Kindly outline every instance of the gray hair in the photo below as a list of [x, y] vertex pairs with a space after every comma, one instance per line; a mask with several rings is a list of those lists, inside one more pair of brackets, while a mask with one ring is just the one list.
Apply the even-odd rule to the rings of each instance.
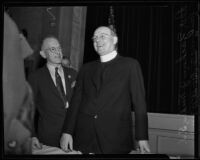
[[50, 36], [46, 36], [42, 41], [41, 46], [41, 50], [44, 50], [44, 45], [46, 41], [46, 40], [50, 39], [54, 39], [58, 41], [60, 43], [58, 39], [58, 38], [53, 35], [48, 35]]

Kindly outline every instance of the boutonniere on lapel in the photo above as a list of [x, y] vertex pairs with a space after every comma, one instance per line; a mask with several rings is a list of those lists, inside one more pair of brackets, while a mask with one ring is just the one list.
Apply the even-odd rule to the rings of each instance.
[[76, 83], [76, 81], [73, 81], [71, 84], [71, 88], [74, 88]]
[[68, 75], [68, 78], [71, 79], [71, 75]]
[[68, 109], [69, 108], [69, 104], [67, 100], [65, 106], [65, 109]]

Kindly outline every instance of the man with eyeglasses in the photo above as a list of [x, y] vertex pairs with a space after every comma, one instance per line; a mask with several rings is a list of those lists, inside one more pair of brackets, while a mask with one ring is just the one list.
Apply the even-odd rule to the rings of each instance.
[[60, 144], [62, 149], [65, 150], [71, 149], [79, 150], [83, 153], [108, 154], [123, 154], [130, 153], [133, 149], [132, 121], [131, 106], [134, 105], [135, 117], [135, 136], [138, 141], [138, 145], [141, 153], [149, 153], [150, 151], [148, 140], [148, 124], [145, 97], [145, 93], [142, 74], [138, 61], [134, 59], [120, 56], [115, 48], [118, 41], [118, 38], [115, 32], [108, 27], [103, 26], [96, 29], [94, 33], [93, 40], [94, 49], [100, 57], [100, 60], [99, 60], [83, 65], [78, 76], [76, 85], [69, 109], [65, 121], [63, 133]]
[[44, 38], [41, 48], [40, 55], [47, 60], [46, 65], [30, 75], [28, 79], [31, 86], [33, 90], [35, 104], [38, 115], [38, 119], [36, 119], [36, 126], [35, 131], [37, 131], [33, 134], [32, 143], [33, 149], [36, 148], [36, 149], [41, 148], [42, 144], [48, 146], [59, 147], [60, 138], [62, 133], [62, 129], [67, 110], [69, 106], [69, 102], [71, 98], [74, 86], [77, 72], [73, 69], [68, 67], [63, 67], [61, 66], [63, 55], [62, 50], [58, 39], [52, 36]]

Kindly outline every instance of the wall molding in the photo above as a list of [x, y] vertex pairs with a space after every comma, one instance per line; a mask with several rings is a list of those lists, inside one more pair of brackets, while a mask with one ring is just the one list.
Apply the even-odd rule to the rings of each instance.
[[[148, 124], [149, 138], [149, 142], [151, 150], [152, 153], [161, 154], [165, 154], [174, 156], [187, 157], [194, 157], [194, 115], [186, 115], [170, 114], [152, 113], [148, 113]], [[134, 129], [134, 112], [132, 113], [133, 119], [133, 131]]]

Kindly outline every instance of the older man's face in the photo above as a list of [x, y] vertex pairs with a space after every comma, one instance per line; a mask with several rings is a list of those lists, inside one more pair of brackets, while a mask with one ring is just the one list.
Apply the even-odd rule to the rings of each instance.
[[46, 56], [48, 62], [55, 64], [60, 64], [62, 62], [62, 58], [63, 56], [61, 47], [57, 39], [53, 38], [49, 38], [45, 40], [43, 47], [43, 51], [45, 52]]
[[115, 47], [114, 37], [111, 34], [111, 30], [109, 28], [105, 27], [100, 27], [95, 30], [93, 38], [93, 42], [94, 48], [96, 51], [100, 56], [105, 55], [113, 51]]

